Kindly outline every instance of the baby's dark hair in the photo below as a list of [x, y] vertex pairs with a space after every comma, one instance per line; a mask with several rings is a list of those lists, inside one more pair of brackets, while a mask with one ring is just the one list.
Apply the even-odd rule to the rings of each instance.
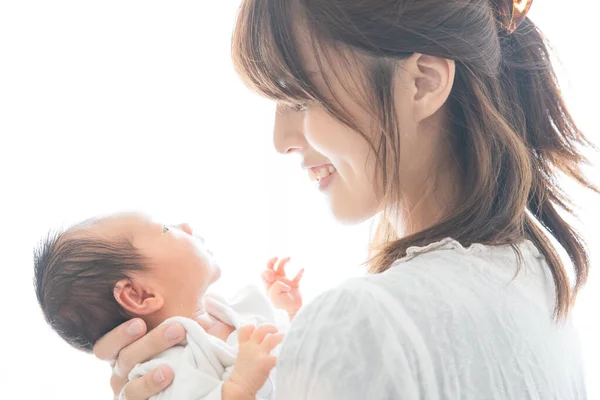
[[114, 287], [120, 280], [128, 278], [128, 273], [144, 269], [144, 258], [127, 238], [112, 240], [93, 236], [75, 235], [70, 231], [48, 234], [34, 251], [34, 284], [37, 298], [47, 322], [59, 335], [73, 347], [86, 352], [91, 352], [96, 341], [111, 330], [132, 317], [114, 298]]

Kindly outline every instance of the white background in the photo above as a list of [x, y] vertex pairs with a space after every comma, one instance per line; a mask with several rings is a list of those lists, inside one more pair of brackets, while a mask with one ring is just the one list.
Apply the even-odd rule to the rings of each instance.
[[[169, 223], [188, 222], [207, 237], [221, 260], [224, 276], [215, 289], [228, 293], [248, 281], [257, 281], [266, 259], [274, 255], [292, 255], [294, 268], [305, 267], [305, 293], [307, 300], [344, 278], [361, 273], [369, 225], [345, 227], [333, 222], [323, 201], [299, 167], [299, 160], [276, 155], [271, 146], [272, 104], [248, 92], [235, 76], [229, 58], [229, 42], [238, 1], [48, 1], [6, 0], [0, 3], [0, 262], [2, 285], [0, 292], [0, 397], [26, 399], [111, 399], [108, 366], [67, 346], [46, 326], [39, 311], [32, 286], [32, 248], [47, 231], [98, 214], [124, 210], [146, 211]], [[597, 52], [590, 49], [598, 42], [595, 2], [579, 0], [535, 2], [532, 17], [550, 37], [563, 64], [558, 68], [568, 102], [580, 126], [598, 143], [597, 122], [599, 85]], [[573, 188], [572, 193], [582, 207], [580, 227], [591, 244], [595, 270], [575, 312], [589, 375], [589, 399], [600, 398], [600, 387], [592, 372], [600, 369], [598, 310], [600, 299], [600, 255], [598, 198]], [[589, 172], [598, 181], [597, 169]]]

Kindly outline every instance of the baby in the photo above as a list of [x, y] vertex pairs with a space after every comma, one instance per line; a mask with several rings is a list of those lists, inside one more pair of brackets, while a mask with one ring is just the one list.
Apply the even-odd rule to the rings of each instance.
[[133, 368], [129, 379], [144, 375], [160, 364], [168, 364], [176, 372], [173, 384], [156, 399], [227, 399], [228, 393], [235, 392], [266, 399], [273, 398], [274, 351], [282, 339], [282, 333], [303, 303], [298, 287], [303, 270], [292, 280], [286, 278], [284, 267], [289, 259], [269, 261], [262, 277], [267, 290], [268, 298], [251, 286], [243, 290], [232, 303], [206, 293], [210, 285], [220, 278], [220, 269], [201, 238], [195, 236], [188, 225], [165, 226], [139, 214], [121, 214], [87, 221], [46, 239], [35, 253], [35, 283], [37, 297], [47, 321], [60, 336], [75, 348], [91, 352], [95, 342], [109, 331], [133, 317], [142, 317], [149, 329], [175, 321], [181, 323], [187, 331], [186, 339], [179, 345], [162, 353], [156, 358]]

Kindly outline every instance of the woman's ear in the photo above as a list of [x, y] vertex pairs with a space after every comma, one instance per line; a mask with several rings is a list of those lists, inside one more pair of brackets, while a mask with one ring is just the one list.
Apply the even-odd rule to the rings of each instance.
[[441, 109], [448, 99], [453, 86], [455, 74], [455, 62], [448, 59], [416, 53], [402, 63], [402, 68], [410, 80], [408, 84], [411, 92], [412, 114], [417, 124], [433, 115]]
[[160, 293], [148, 284], [137, 280], [127, 279], [123, 279], [116, 284], [113, 291], [116, 301], [128, 312], [136, 316], [146, 316], [154, 313], [160, 310], [164, 304], [164, 299]]

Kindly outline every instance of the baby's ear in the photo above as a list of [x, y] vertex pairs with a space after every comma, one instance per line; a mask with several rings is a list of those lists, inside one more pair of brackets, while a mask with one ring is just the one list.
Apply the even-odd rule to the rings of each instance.
[[164, 300], [161, 295], [148, 285], [136, 280], [128, 279], [123, 279], [115, 285], [113, 293], [116, 300], [126, 311], [136, 316], [145, 316], [156, 312], [162, 308], [164, 304]]

